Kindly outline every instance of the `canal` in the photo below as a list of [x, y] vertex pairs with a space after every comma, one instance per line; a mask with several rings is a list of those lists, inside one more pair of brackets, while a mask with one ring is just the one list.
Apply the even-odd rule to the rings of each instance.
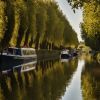
[[1, 75], [0, 76], [0, 100], [100, 100], [100, 64], [98, 63], [92, 59], [91, 55], [82, 55], [82, 56], [74, 58], [67, 60], [68, 59], [63, 60], [59, 59], [53, 60], [47, 60], [37, 61], [34, 65], [34, 63], [31, 63], [31, 68], [33, 64], [34, 68], [33, 70], [27, 71], [21, 73], [17, 71], [12, 72], [7, 74]]

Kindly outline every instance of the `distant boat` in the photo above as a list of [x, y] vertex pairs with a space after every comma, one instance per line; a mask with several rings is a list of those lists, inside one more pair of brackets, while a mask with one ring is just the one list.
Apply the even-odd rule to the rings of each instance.
[[66, 50], [61, 51], [61, 56], [60, 54], [61, 57], [59, 58], [63, 59], [67, 59], [71, 57], [71, 54], [70, 54], [68, 49], [64, 49]]
[[74, 57], [78, 55], [78, 51], [76, 49], [72, 49], [71, 52], [71, 56]]
[[37, 58], [36, 52], [35, 49], [31, 48], [20, 48], [12, 47], [8, 47], [10, 48], [6, 49], [6, 51], [1, 54], [0, 57], [0, 58], [7, 59], [24, 59], [22, 60], [27, 59]]

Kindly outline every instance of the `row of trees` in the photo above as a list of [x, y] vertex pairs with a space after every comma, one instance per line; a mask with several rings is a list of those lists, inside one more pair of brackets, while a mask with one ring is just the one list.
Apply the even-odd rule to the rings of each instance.
[[0, 1], [0, 48], [1, 50], [5, 48], [10, 46], [23, 47], [23, 46], [30, 47], [34, 47], [37, 49], [41, 48], [52, 49], [58, 48], [62, 46], [72, 45], [76, 45], [78, 42], [77, 36], [75, 32], [72, 28], [69, 23], [65, 17], [59, 9], [57, 5], [54, 1], [42, 0], [3, 0], [5, 1]]
[[84, 4], [83, 9], [84, 9], [83, 12], [83, 23], [81, 25], [82, 32], [82, 36], [85, 40], [87, 46], [88, 44], [92, 49], [99, 50], [100, 50], [100, 45], [99, 47], [100, 43], [100, 2], [98, 3], [97, 1], [91, 0], [91, 2]]
[[100, 41], [100, 0], [68, 0], [68, 1], [72, 7], [75, 12], [75, 8], [76, 9], [83, 7], [83, 23], [81, 23], [81, 30], [83, 31], [81, 31], [83, 39], [85, 40], [86, 45], [90, 46], [91, 48], [96, 50], [100, 50], [100, 45], [99, 47]]

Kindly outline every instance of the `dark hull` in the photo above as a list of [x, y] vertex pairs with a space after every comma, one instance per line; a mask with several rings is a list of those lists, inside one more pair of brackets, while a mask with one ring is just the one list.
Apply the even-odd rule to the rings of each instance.
[[29, 57], [25, 59], [25, 58], [18, 59], [17, 57], [13, 56], [0, 55], [0, 70], [7, 70], [11, 69], [15, 66], [20, 65], [23, 63], [26, 63], [36, 60], [36, 56], [35, 58], [33, 57]]
[[71, 57], [69, 54], [61, 54], [61, 59], [67, 59]]

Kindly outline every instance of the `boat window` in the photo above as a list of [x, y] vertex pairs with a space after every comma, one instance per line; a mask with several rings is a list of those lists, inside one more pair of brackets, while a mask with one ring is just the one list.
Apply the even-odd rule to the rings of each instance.
[[15, 49], [15, 53], [14, 51], [15, 55], [21, 55], [21, 50], [19, 49]]
[[13, 49], [11, 48], [8, 49], [8, 54], [13, 54]]

